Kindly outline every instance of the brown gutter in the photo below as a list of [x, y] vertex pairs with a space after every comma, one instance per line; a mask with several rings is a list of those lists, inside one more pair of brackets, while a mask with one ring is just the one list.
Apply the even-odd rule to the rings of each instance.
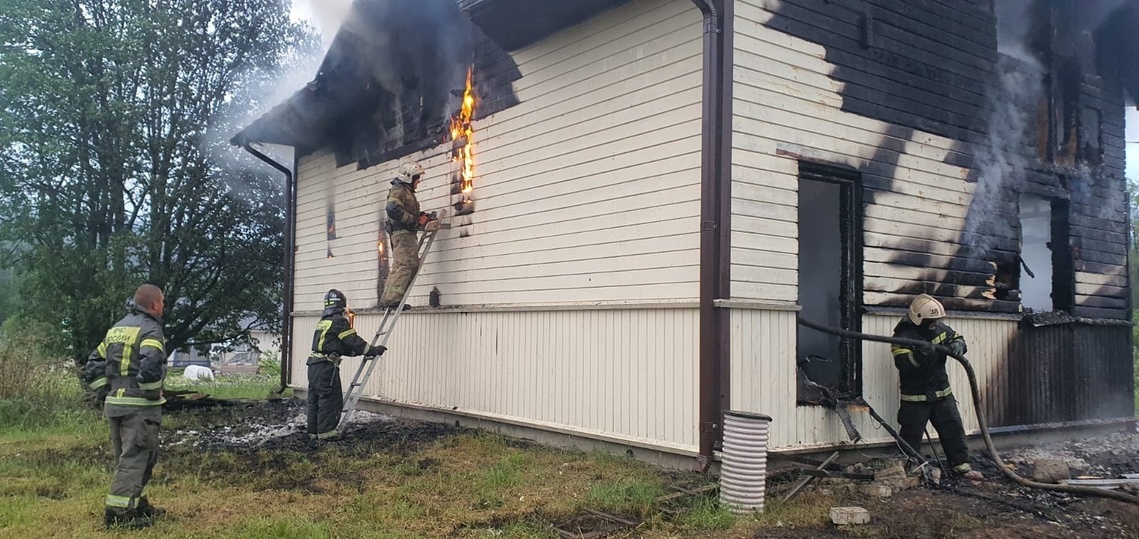
[[730, 359], [728, 355], [730, 334], [728, 313], [715, 308], [714, 301], [730, 298], [730, 256], [732, 85], [732, 34], [733, 2], [722, 0], [692, 0], [702, 13], [704, 34], [703, 49], [700, 251], [699, 316], [699, 447], [698, 468], [705, 471], [710, 465], [717, 442], [722, 442], [722, 414], [730, 405]]
[[[285, 234], [283, 310], [281, 352], [281, 371], [280, 386], [277, 391], [278, 395], [288, 389], [291, 376], [291, 339], [293, 324], [291, 313], [293, 309], [293, 283], [295, 256], [295, 230], [296, 192], [293, 172], [283, 165], [251, 147], [249, 143], [244, 143], [243, 148], [252, 155], [283, 173], [286, 179], [285, 202]], [[294, 150], [294, 171], [297, 163], [295, 148]]]

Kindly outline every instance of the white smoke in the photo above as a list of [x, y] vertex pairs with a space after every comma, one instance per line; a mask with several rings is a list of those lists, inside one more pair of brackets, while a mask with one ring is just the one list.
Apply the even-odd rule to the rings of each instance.
[[352, 0], [293, 0], [291, 12], [294, 19], [308, 22], [313, 25], [320, 34], [324, 45], [324, 52], [326, 52], [338, 30], [351, 9]]
[[[1126, 158], [1126, 169], [1125, 176], [1134, 184], [1139, 184], [1139, 107], [1129, 106], [1126, 111], [1125, 122]], [[1133, 101], [1139, 104], [1139, 96], [1134, 96]]]
[[1043, 66], [1031, 53], [1028, 44], [1030, 2], [998, 2], [998, 49], [1000, 53], [993, 82], [987, 91], [987, 107], [990, 119], [987, 135], [976, 155], [977, 183], [965, 225], [964, 242], [976, 256], [982, 256], [992, 245], [992, 237], [988, 232], [995, 226], [1006, 226], [993, 219], [1001, 192], [1020, 191], [1013, 188], [1024, 179], [1025, 171], [1030, 164], [1028, 156], [1035, 153], [1029, 148], [1032, 117], [1043, 91]]

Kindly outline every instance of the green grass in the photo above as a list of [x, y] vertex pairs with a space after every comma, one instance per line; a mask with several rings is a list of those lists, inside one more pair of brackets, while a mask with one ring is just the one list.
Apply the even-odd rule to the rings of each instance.
[[622, 477], [616, 479], [599, 481], [592, 486], [585, 500], [585, 504], [606, 511], [626, 514], [645, 515], [651, 512], [653, 501], [664, 493], [659, 480], [640, 477]]
[[691, 501], [686, 511], [683, 512], [679, 521], [684, 526], [700, 530], [724, 530], [729, 529], [735, 525], [738, 519], [736, 515], [720, 505], [715, 498], [701, 497]]
[[323, 539], [331, 537], [331, 533], [326, 525], [300, 518], [279, 518], [253, 517], [238, 524], [231, 534], [222, 536], [245, 539]]
[[[649, 518], [655, 497], [666, 491], [662, 471], [629, 459], [539, 447], [521, 447], [500, 436], [478, 433], [447, 437], [407, 453], [380, 441], [364, 446], [331, 445], [314, 452], [297, 453], [280, 450], [200, 451], [180, 446], [164, 448], [147, 491], [154, 503], [169, 510], [170, 518], [138, 536], [186, 538], [475, 537], [556, 538], [550, 523], [573, 515], [586, 508]], [[100, 514], [110, 474], [106, 422], [93, 413], [85, 413], [85, 420], [35, 432], [10, 430], [0, 435], [0, 537], [111, 536], [100, 529]], [[177, 429], [200, 429], [237, 417], [232, 409], [187, 411], [166, 415], [163, 428], [167, 434]], [[659, 521], [644, 530], [673, 537], [680, 530], [725, 529], [711, 507], [701, 507], [680, 526]]]
[[521, 539], [525, 538], [544, 539], [557, 539], [559, 536], [554, 530], [552, 526], [521, 521], [511, 523], [505, 526], [500, 530], [502, 535], [496, 534], [493, 535], [510, 539]]
[[[203, 393], [219, 399], [264, 399], [280, 387], [279, 376], [268, 374], [217, 375], [214, 381], [207, 380], [189, 381], [182, 377], [182, 370], [168, 372], [165, 388], [172, 391], [190, 391]], [[292, 390], [288, 388], [282, 396], [291, 396]]]

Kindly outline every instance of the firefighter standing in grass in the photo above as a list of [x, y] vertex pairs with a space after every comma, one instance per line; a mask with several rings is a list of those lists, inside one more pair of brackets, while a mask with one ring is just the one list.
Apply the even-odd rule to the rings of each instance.
[[407, 162], [400, 165], [397, 177], [392, 180], [386, 205], [387, 225], [394, 260], [380, 300], [380, 307], [391, 309], [398, 306], [418, 267], [418, 250], [417, 231], [424, 228], [432, 219], [426, 214], [421, 212], [415, 192], [424, 174], [424, 169], [416, 162]]
[[[95, 352], [77, 362], [82, 369], [81, 380], [86, 391], [90, 393], [96, 407], [102, 410], [106, 396], [109, 392], [108, 379], [106, 375], [107, 358], [100, 354], [98, 347]], [[128, 298], [126, 302], [127, 316], [136, 309], [133, 298]]]
[[107, 332], [105, 338], [88, 359], [88, 365], [104, 365], [106, 395], [103, 414], [109, 421], [113, 460], [113, 477], [105, 508], [104, 524], [107, 528], [122, 527], [135, 529], [149, 526], [166, 512], [151, 505], [143, 494], [157, 460], [162, 405], [165, 401], [161, 393], [166, 373], [162, 316], [164, 308], [164, 295], [158, 287], [146, 283], [137, 289], [129, 313]]
[[306, 362], [308, 366], [307, 432], [312, 439], [328, 439], [338, 435], [337, 428], [343, 406], [343, 394], [339, 371], [339, 365], [343, 356], [354, 356], [363, 355], [367, 359], [373, 359], [387, 350], [382, 346], [372, 347], [358, 335], [348, 315], [345, 295], [338, 290], [330, 289], [325, 297], [322, 318], [318, 323], [313, 337], [312, 352]]
[[[938, 433], [952, 473], [974, 480], [984, 479], [980, 472], [971, 470], [963, 425], [956, 400], [952, 393], [946, 369], [947, 355], [936, 351], [932, 346], [917, 348], [893, 344], [892, 351], [900, 379], [901, 401], [898, 416], [901, 437], [915, 450], [919, 450], [927, 422], [931, 422]], [[906, 317], [898, 323], [894, 330], [894, 337], [923, 341], [949, 347], [955, 354], [964, 355], [967, 351], [965, 339], [942, 321], [945, 316], [945, 310], [941, 303], [929, 295], [922, 294], [912, 301]]]

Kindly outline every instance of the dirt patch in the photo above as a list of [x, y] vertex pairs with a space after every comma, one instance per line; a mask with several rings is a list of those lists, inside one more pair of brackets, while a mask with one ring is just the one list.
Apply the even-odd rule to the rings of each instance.
[[[865, 482], [825, 479], [819, 480], [800, 495], [806, 504], [815, 497], [830, 505], [855, 505], [868, 509], [872, 523], [860, 526], [839, 527], [823, 522], [782, 530], [778, 521], [758, 532], [754, 537], [878, 537], [935, 538], [950, 537], [1003, 539], [1016, 538], [1072, 538], [1139, 537], [1139, 506], [1106, 499], [1087, 498], [1021, 487], [1003, 476], [992, 461], [980, 454], [973, 454], [972, 465], [989, 479], [980, 483], [954, 478], [946, 478], [939, 489], [916, 489], [900, 491], [887, 498], [870, 498], [859, 489]], [[1139, 472], [1139, 433], [1129, 431], [1004, 452], [1001, 457], [1016, 467], [1021, 475], [1031, 477], [1031, 463], [1037, 459], [1058, 459], [1067, 461], [1074, 475], [1089, 475], [1102, 478], [1115, 478], [1121, 474]], [[802, 474], [793, 471], [776, 474], [768, 483], [769, 500], [779, 499]], [[851, 466], [846, 471], [872, 471], [890, 463], [886, 461]]]
[[1013, 450], [1001, 455], [1008, 463], [1016, 465], [1021, 472], [1031, 475], [1029, 467], [1034, 460], [1043, 458], [1065, 460], [1074, 475], [1087, 475], [1106, 478], [1112, 478], [1125, 473], [1139, 473], [1139, 432], [1131, 431], [1114, 433], [1098, 437], [1072, 440], [1036, 447]]
[[[244, 483], [254, 491], [277, 490], [313, 494], [326, 494], [332, 485], [351, 485], [361, 492], [365, 489], [370, 468], [391, 463], [414, 454], [424, 447], [467, 430], [440, 424], [411, 421], [367, 412], [357, 412], [344, 435], [332, 440], [312, 440], [304, 431], [305, 418], [303, 402], [289, 400], [244, 403], [234, 406], [188, 410], [168, 414], [169, 422], [176, 426], [163, 431], [163, 454], [159, 466], [193, 470], [199, 480], [221, 484]], [[415, 464], [420, 471], [430, 468], [435, 462], [425, 459]]]
[[[417, 526], [424, 500], [453, 497], [447, 507], [470, 507], [456, 523], [440, 528], [454, 537], [551, 535], [558, 528], [568, 533], [618, 537], [889, 537], [906, 538], [1139, 537], [1139, 507], [1110, 500], [1088, 499], [1022, 488], [1003, 478], [989, 460], [977, 453], [972, 463], [990, 479], [980, 484], [946, 478], [940, 490], [907, 489], [886, 498], [871, 498], [860, 489], [865, 482], [820, 478], [797, 497], [793, 508], [781, 509], [778, 500], [802, 475], [800, 470], [774, 474], [768, 481], [769, 511], [757, 520], [745, 517], [716, 528], [715, 495], [707, 493], [708, 479], [690, 474], [660, 470], [657, 474], [664, 492], [684, 494], [655, 504], [630, 527], [588, 511], [593, 507], [583, 498], [596, 484], [613, 479], [589, 458], [560, 460], [542, 472], [556, 475], [586, 469], [582, 484], [558, 495], [580, 500], [551, 509], [552, 497], [533, 507], [510, 502], [537, 495], [513, 475], [488, 488], [489, 475], [455, 465], [455, 455], [440, 460], [439, 451], [464, 442], [469, 446], [459, 458], [481, 463], [483, 471], [503, 464], [506, 454], [546, 449], [531, 442], [495, 438], [495, 454], [482, 454], [479, 440], [455, 436], [475, 431], [437, 423], [418, 422], [363, 412], [341, 438], [317, 443], [303, 434], [303, 403], [287, 400], [234, 405], [214, 410], [188, 410], [170, 415], [171, 428], [164, 431], [164, 451], [160, 465], [194, 472], [198, 479], [227, 484], [239, 482], [254, 490], [276, 490], [335, 497], [380, 490], [398, 502], [381, 517], [400, 519], [401, 526]], [[1004, 456], [1023, 470], [1037, 458], [1063, 458], [1075, 473], [1107, 477], [1139, 471], [1139, 433], [1119, 433], [1106, 436], [1008, 452]], [[832, 526], [824, 516], [827, 508], [838, 505], [860, 506], [870, 511], [871, 524], [847, 527]], [[105, 465], [98, 450], [85, 455], [81, 449], [63, 457]], [[845, 471], [870, 473], [893, 462], [886, 460]], [[437, 488], [456, 474], [466, 474], [463, 484]], [[691, 502], [703, 495], [705, 504]], [[59, 458], [49, 453], [36, 458]], [[380, 510], [369, 505], [360, 511]], [[692, 522], [708, 522], [705, 528]]]
[[174, 429], [164, 433], [163, 447], [167, 449], [186, 448], [211, 451], [238, 451], [254, 449], [299, 452], [308, 452], [337, 447], [349, 451], [374, 451], [381, 448], [390, 453], [408, 454], [425, 444], [469, 430], [437, 423], [418, 422], [364, 411], [356, 412], [344, 433], [336, 439], [321, 441], [311, 441], [305, 432], [305, 408], [303, 402], [294, 398], [274, 401], [261, 401], [183, 412], [191, 415], [186, 422], [193, 424], [193, 428]]
[[[787, 530], [778, 522], [759, 531], [753, 536], [759, 538], [869, 537], [930, 539], [953, 538], [990, 538], [994, 539], [1139, 537], [1139, 508], [1110, 500], [1050, 500], [1040, 503], [1008, 496], [1003, 485], [979, 485], [941, 490], [918, 489], [900, 492], [888, 498], [868, 498], [837, 484], [821, 488], [838, 498], [828, 498], [828, 503], [836, 505], [852, 505], [865, 508], [871, 515], [870, 524], [855, 526], [835, 526], [826, 521]], [[818, 492], [805, 494], [807, 503]]]

